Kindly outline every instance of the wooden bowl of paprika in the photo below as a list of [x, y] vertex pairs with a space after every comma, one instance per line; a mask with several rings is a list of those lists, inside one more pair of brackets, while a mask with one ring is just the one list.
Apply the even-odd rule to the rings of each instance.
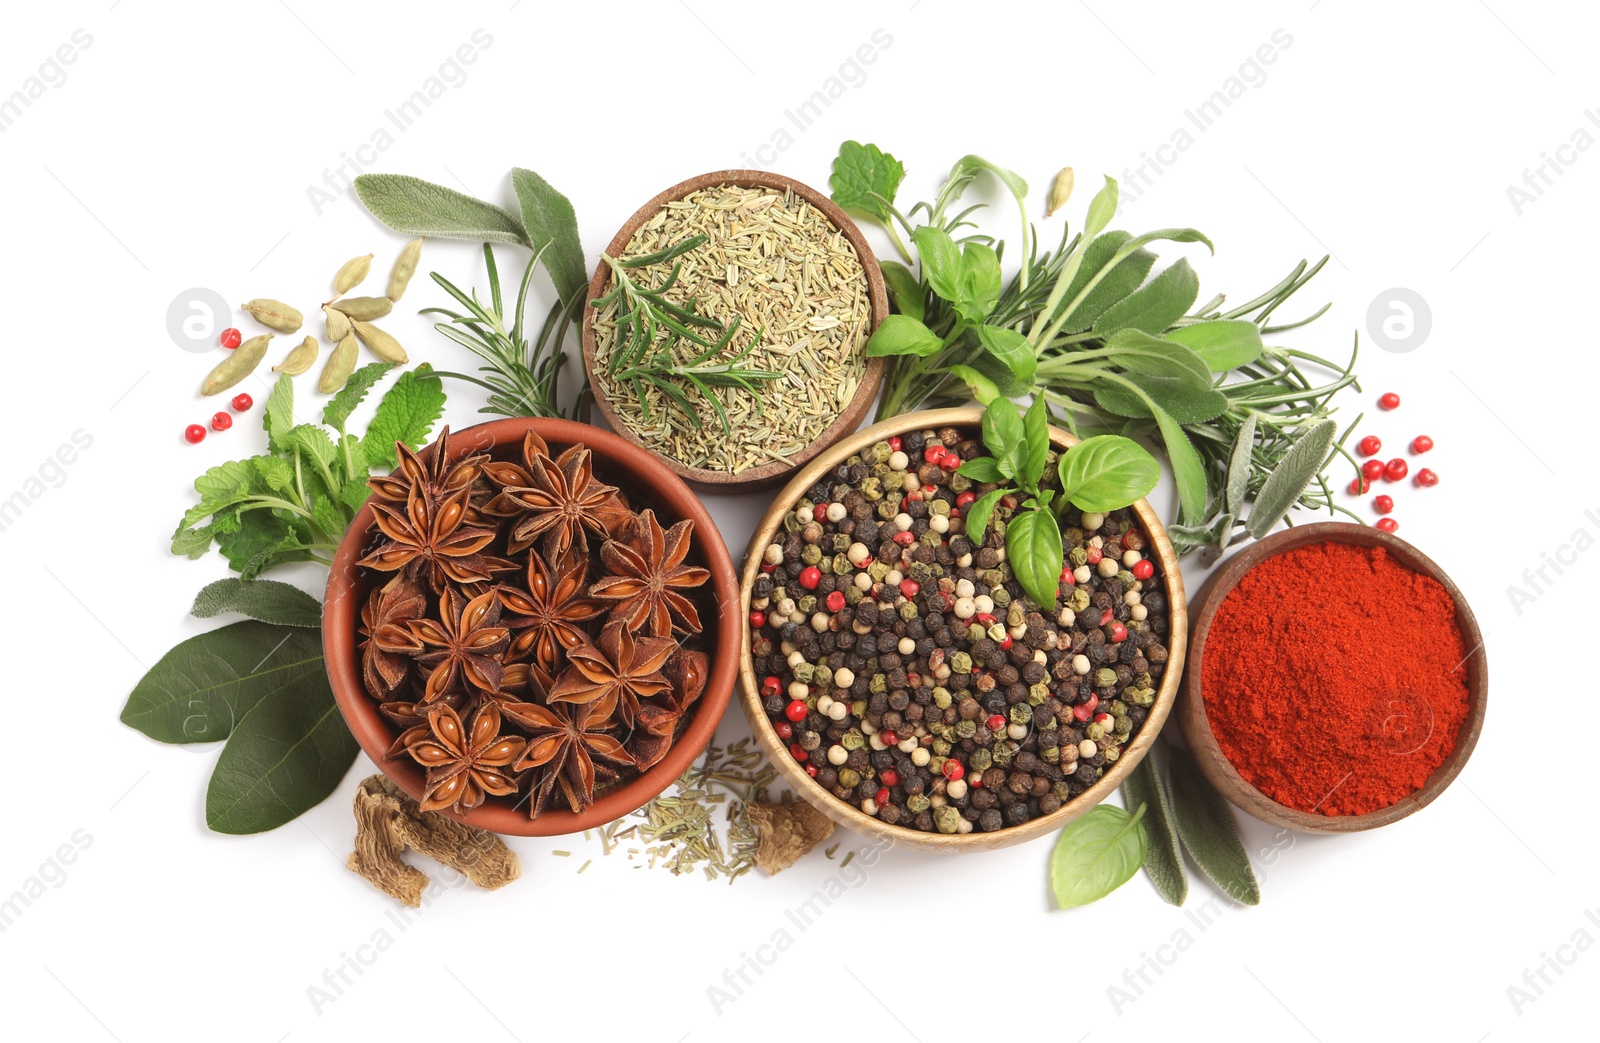
[[1327, 522], [1296, 526], [1259, 540], [1221, 565], [1197, 598], [1178, 716], [1203, 774], [1232, 804], [1271, 825], [1305, 832], [1346, 833], [1384, 826], [1409, 816], [1436, 799], [1466, 766], [1481, 730], [1487, 703], [1487, 662], [1479, 627], [1460, 590], [1439, 566], [1403, 539], [1364, 525]]

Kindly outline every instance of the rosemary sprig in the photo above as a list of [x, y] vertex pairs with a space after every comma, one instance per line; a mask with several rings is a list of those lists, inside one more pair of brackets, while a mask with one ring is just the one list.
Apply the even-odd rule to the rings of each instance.
[[743, 349], [729, 353], [740, 324], [737, 317], [727, 325], [696, 311], [692, 301], [687, 308], [668, 299], [665, 294], [677, 283], [683, 264], [677, 261], [663, 283], [657, 287], [643, 286], [628, 274], [630, 270], [672, 261], [708, 241], [702, 233], [655, 253], [620, 260], [601, 254], [614, 273], [614, 289], [594, 302], [596, 309], [618, 304], [616, 342], [607, 367], [607, 375], [619, 383], [627, 383], [640, 404], [643, 420], [651, 422], [652, 411], [644, 389], [651, 386], [679, 405], [697, 429], [701, 426], [699, 412], [681, 384], [687, 383], [712, 407], [725, 434], [732, 430], [725, 409], [710, 388], [733, 387], [750, 393], [760, 413], [759, 383], [780, 378], [781, 371], [740, 367], [759, 344], [764, 331], [759, 331]]

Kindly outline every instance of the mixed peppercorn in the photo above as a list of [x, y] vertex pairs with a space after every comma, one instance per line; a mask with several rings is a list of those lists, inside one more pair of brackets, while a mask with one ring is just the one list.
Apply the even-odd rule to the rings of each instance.
[[1067, 558], [1054, 608], [1044, 610], [1025, 595], [1005, 560], [1005, 523], [1019, 504], [1004, 497], [978, 543], [968, 537], [961, 515], [977, 497], [993, 488], [954, 473], [964, 461], [984, 454], [974, 432], [943, 427], [881, 441], [830, 471], [785, 517], [778, 538], [767, 547], [752, 593], [752, 652], [764, 706], [776, 732], [809, 775], [832, 794], [889, 824], [930, 832], [994, 831], [1052, 813], [1098, 780], [1146, 720], [1167, 662], [1168, 605], [1163, 582], [1131, 508], [1095, 515], [1068, 507], [1062, 528]]

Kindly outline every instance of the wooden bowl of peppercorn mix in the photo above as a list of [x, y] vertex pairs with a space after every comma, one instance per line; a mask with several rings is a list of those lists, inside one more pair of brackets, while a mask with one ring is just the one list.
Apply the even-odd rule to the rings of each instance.
[[1460, 590], [1434, 562], [1399, 537], [1359, 524], [1324, 522], [1284, 529], [1253, 544], [1220, 565], [1198, 599], [1179, 714], [1185, 736], [1205, 777], [1235, 806], [1272, 825], [1306, 832], [1343, 833], [1377, 828], [1411, 815], [1438, 797], [1464, 769], [1480, 733], [1487, 704], [1487, 662], [1479, 628]]
[[[1062, 525], [1069, 555], [1053, 619], [1037, 611], [1000, 567], [1003, 538], [974, 547], [958, 518], [981, 487], [954, 473], [961, 460], [980, 455], [981, 408], [917, 412], [874, 425], [838, 443], [801, 469], [764, 515], [747, 552], [740, 590], [747, 618], [740, 667], [742, 704], [757, 740], [790, 787], [835, 822], [874, 838], [928, 851], [976, 851], [1009, 846], [1055, 831], [1112, 794], [1153, 744], [1176, 698], [1187, 638], [1186, 600], [1176, 554], [1157, 515], [1143, 499], [1115, 513], [1087, 516], [1071, 507]], [[879, 511], [915, 474], [918, 498], [901, 498], [901, 511]], [[1057, 452], [1077, 443], [1073, 435], [1052, 426], [1050, 439]], [[848, 686], [850, 700], [832, 698]]]

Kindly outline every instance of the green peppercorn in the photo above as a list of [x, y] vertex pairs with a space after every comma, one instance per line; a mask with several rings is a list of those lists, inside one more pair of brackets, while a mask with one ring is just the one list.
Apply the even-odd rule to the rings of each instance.
[[864, 594], [856, 585], [852, 584], [844, 589], [844, 594], [845, 600], [847, 605], [854, 606], [860, 602]]
[[1101, 751], [1105, 759], [1106, 763], [1113, 763], [1120, 757], [1120, 749], [1116, 746], [1108, 746]]
[[887, 676], [880, 672], [873, 674], [869, 681], [869, 690], [875, 694], [883, 694], [888, 691]]
[[955, 734], [958, 739], [970, 739], [975, 735], [977, 728], [977, 722], [973, 720], [959, 720], [954, 727]]
[[936, 827], [939, 832], [945, 834], [953, 834], [958, 831], [961, 815], [959, 809], [953, 806], [947, 805], [937, 809], [933, 812]]
[[948, 664], [954, 674], [970, 674], [973, 667], [972, 659], [969, 653], [965, 651], [958, 651], [949, 658]]
[[838, 780], [841, 786], [853, 788], [860, 784], [861, 780], [861, 776], [859, 772], [854, 769], [847, 767], [839, 768], [838, 775]]
[[905, 484], [905, 472], [891, 470], [882, 476], [882, 485], [887, 494], [901, 491]]
[[1008, 714], [1010, 722], [1014, 724], [1027, 725], [1032, 722], [1032, 712], [1030, 706], [1018, 704], [1011, 707]]
[[815, 673], [815, 667], [810, 663], [802, 662], [792, 668], [792, 673], [795, 680], [804, 684], [808, 684], [812, 683]]
[[902, 620], [909, 621], [916, 618], [919, 613], [915, 602], [908, 600], [901, 603], [898, 607], [898, 614]]
[[931, 745], [931, 752], [935, 757], [942, 758], [948, 757], [953, 747], [951, 743], [944, 739], [936, 739]]
[[1097, 722], [1090, 722], [1085, 729], [1085, 735], [1086, 739], [1098, 743], [1105, 738], [1105, 730], [1103, 725]]
[[887, 462], [893, 451], [887, 440], [874, 443], [863, 455], [868, 464], [882, 464]]
[[1074, 569], [1083, 566], [1087, 564], [1087, 552], [1085, 548], [1081, 546], [1075, 546], [1067, 553], [1068, 560]]
[[1010, 764], [1018, 749], [1017, 743], [1009, 740], [995, 743], [991, 750], [991, 755], [994, 763], [1001, 766]]
[[970, 478], [957, 472], [949, 476], [947, 480], [948, 487], [953, 491], [957, 493], [964, 492], [970, 489], [973, 484]]
[[870, 502], [882, 501], [883, 493], [879, 479], [875, 477], [867, 477], [862, 483], [860, 491], [864, 499]]
[[1134, 582], [1134, 578], [1131, 572], [1126, 569], [1120, 569], [1116, 575], [1116, 579], [1125, 589]]
[[1040, 758], [1049, 763], [1059, 763], [1061, 751], [1059, 746], [1044, 747], [1039, 753]]
[[858, 728], [850, 728], [839, 741], [846, 750], [851, 751], [864, 748], [868, 745], [866, 737]]
[[1027, 701], [1030, 706], [1041, 706], [1050, 696], [1050, 686], [1042, 681], [1029, 687]]
[[1114, 686], [1116, 682], [1116, 675], [1113, 669], [1102, 667], [1094, 672], [1092, 685], [1099, 688], [1108, 688]]
[[994, 763], [989, 748], [980, 748], [972, 752], [969, 759], [971, 768], [976, 771], [985, 771]]
[[[1021, 603], [1013, 601], [1011, 594], [1005, 587], [1001, 586], [992, 590], [991, 597], [997, 608], [1006, 608], [1009, 606], [1021, 610]], [[1021, 623], [1025, 617], [1025, 613], [1019, 617], [1015, 623], [1010, 623], [1010, 615], [1008, 611], [1008, 623], [1013, 626]]]
[[908, 798], [906, 802], [907, 809], [914, 813], [920, 813], [929, 810], [931, 803], [930, 799], [926, 796], [922, 794], [917, 794]]
[[929, 510], [930, 514], [947, 516], [951, 509], [949, 502], [944, 500], [936, 499], [929, 504]]
[[1069, 605], [1076, 614], [1081, 613], [1089, 607], [1091, 600], [1090, 590], [1078, 585], [1074, 590], [1069, 599]]
[[802, 613], [809, 616], [817, 609], [818, 600], [814, 594], [806, 594], [799, 599], [796, 603], [797, 610]]
[[806, 544], [801, 548], [800, 558], [805, 565], [812, 566], [816, 565], [821, 561], [822, 553], [819, 547], [814, 544]]

